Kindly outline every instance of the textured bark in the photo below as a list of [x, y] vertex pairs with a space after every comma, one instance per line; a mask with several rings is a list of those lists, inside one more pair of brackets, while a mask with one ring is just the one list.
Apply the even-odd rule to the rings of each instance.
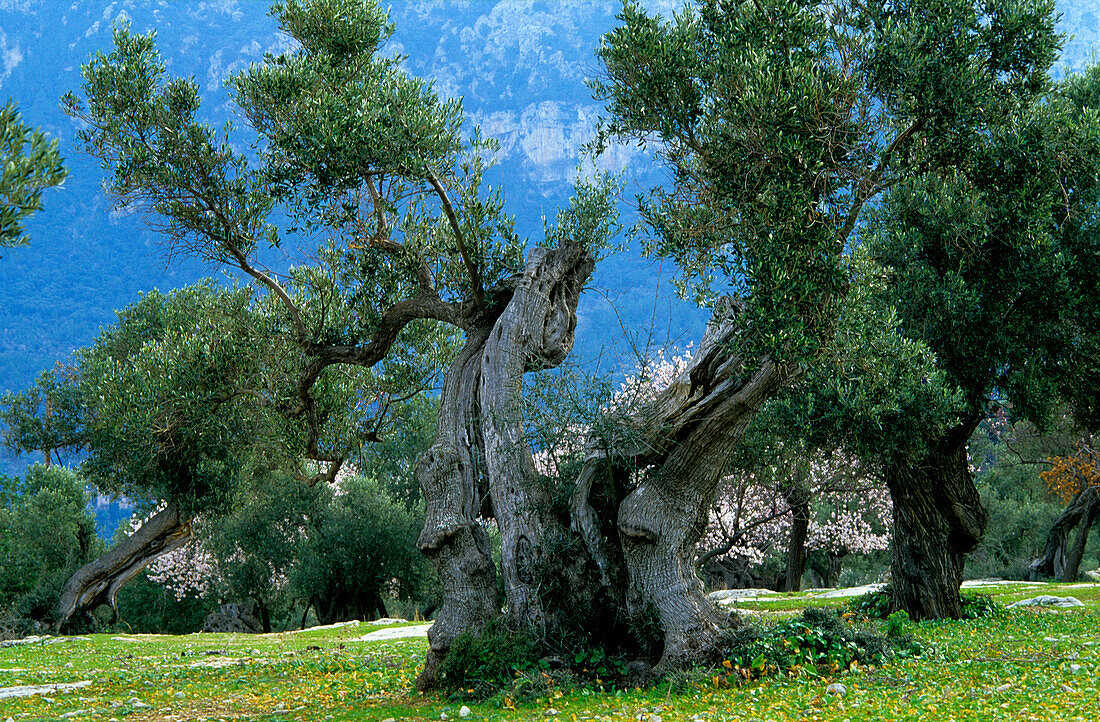
[[552, 494], [537, 474], [525, 432], [523, 413], [523, 373], [558, 366], [572, 348], [579, 296], [595, 262], [579, 244], [565, 243], [554, 249], [536, 248], [530, 252], [523, 277], [493, 330], [482, 354], [480, 397], [485, 460], [494, 512], [501, 534], [501, 569], [510, 622], [541, 639], [571, 627], [591, 608], [592, 585], [586, 575], [583, 555], [565, 553], [570, 544], [568, 526], [554, 514]]
[[727, 459], [742, 437], [754, 413], [796, 372], [762, 358], [752, 372], [733, 351], [740, 328], [740, 308], [731, 301], [717, 312], [687, 370], [649, 404], [621, 424], [621, 435], [605, 448], [592, 450], [573, 497], [574, 525], [582, 535], [602, 570], [614, 568], [616, 561], [612, 546], [599, 538], [598, 512], [589, 501], [595, 472], [587, 467], [603, 464], [643, 470], [640, 482], [617, 508], [617, 520], [623, 563], [627, 572], [626, 609], [636, 621], [655, 615], [664, 637], [658, 671], [709, 660], [733, 620], [706, 597], [693, 563], [695, 547], [702, 533]]
[[[1042, 556], [1029, 563], [1030, 577], [1034, 581], [1042, 577], [1053, 577], [1064, 580], [1076, 578], [1080, 562], [1078, 556], [1071, 577], [1068, 573], [1070, 557], [1076, 554], [1076, 544], [1073, 551], [1067, 554], [1069, 535], [1088, 518], [1088, 511], [1092, 509], [1093, 521], [1100, 510], [1096, 503], [1100, 496], [1100, 489], [1091, 487], [1075, 495], [1052, 525], [1047, 537]], [[1091, 523], [1084, 528], [1084, 534], [1079, 533], [1078, 538], [1082, 553]]]
[[482, 323], [468, 329], [466, 343], [448, 370], [440, 399], [436, 437], [433, 445], [417, 462], [416, 473], [426, 505], [425, 525], [418, 539], [418, 547], [435, 566], [443, 586], [443, 602], [428, 633], [430, 645], [424, 668], [415, 683], [420, 691], [438, 686], [441, 665], [454, 639], [462, 633], [479, 634], [499, 612], [501, 604], [488, 535], [478, 519], [487, 490], [484, 466], [478, 405], [482, 353], [491, 328], [491, 323]]
[[895, 603], [915, 620], [928, 619], [959, 618], [961, 611], [960, 591], [965, 555], [977, 545], [986, 527], [987, 516], [969, 470], [965, 444], [976, 423], [959, 428], [934, 444], [926, 457], [914, 463], [887, 462], [884, 475], [893, 501], [893, 559], [891, 569], [891, 584]]
[[129, 537], [121, 541], [102, 556], [76, 571], [62, 589], [54, 629], [59, 630], [76, 613], [83, 610], [91, 610], [103, 602], [115, 609], [117, 592], [156, 557], [183, 546], [192, 536], [192, 519], [181, 515], [176, 505], [170, 502], [164, 509], [153, 516]]
[[1100, 488], [1090, 487], [1080, 494], [1083, 499], [1081, 517], [1076, 540], [1066, 556], [1065, 568], [1060, 576], [1062, 582], [1072, 582], [1076, 580], [1088, 537], [1100, 511]]
[[783, 591], [793, 592], [799, 591], [806, 561], [806, 543], [808, 535], [810, 504], [810, 493], [805, 484], [805, 464], [799, 463], [795, 465], [795, 477], [781, 484], [780, 490], [792, 512], [792, 521], [788, 544], [787, 563]]

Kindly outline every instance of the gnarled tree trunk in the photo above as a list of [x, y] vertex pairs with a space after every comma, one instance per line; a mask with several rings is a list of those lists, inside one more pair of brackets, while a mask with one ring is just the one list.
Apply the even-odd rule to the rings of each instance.
[[895, 603], [915, 620], [928, 619], [959, 618], [961, 611], [960, 590], [966, 553], [978, 544], [988, 522], [969, 469], [965, 443], [978, 422], [963, 425], [934, 443], [925, 457], [916, 461], [890, 461], [884, 466], [885, 478], [893, 503], [893, 559], [891, 569], [891, 585]]
[[443, 600], [428, 634], [430, 645], [424, 668], [416, 681], [417, 690], [426, 690], [438, 686], [441, 665], [454, 639], [462, 633], [479, 634], [498, 613], [502, 604], [497, 587], [497, 571], [492, 559], [489, 538], [479, 519], [487, 486], [484, 468], [478, 399], [482, 353], [491, 329], [491, 323], [481, 323], [468, 330], [466, 343], [448, 369], [439, 403], [437, 430], [434, 445], [417, 461], [416, 472], [426, 506], [425, 525], [418, 539], [418, 547], [435, 566], [443, 587]]
[[753, 415], [796, 371], [764, 359], [751, 372], [735, 352], [741, 310], [732, 302], [719, 308], [687, 370], [655, 399], [621, 424], [620, 436], [603, 449], [594, 448], [581, 475], [573, 499], [574, 527], [581, 533], [601, 570], [614, 569], [618, 563], [613, 546], [600, 539], [599, 512], [589, 501], [596, 468], [603, 464], [639, 470], [641, 480], [616, 509], [621, 555], [627, 581], [625, 604], [631, 617], [638, 621], [654, 615], [661, 628], [663, 646], [658, 671], [707, 660], [733, 621], [706, 597], [692, 559], [728, 457], [739, 442]]
[[[1054, 577], [1064, 581], [1072, 581], [1076, 579], [1080, 563], [1091, 527], [1100, 513], [1100, 488], [1090, 487], [1076, 494], [1053, 524], [1047, 538], [1042, 556], [1029, 563], [1030, 578], [1034, 580], [1042, 576]], [[1071, 532], [1080, 527], [1074, 546], [1069, 548], [1068, 543]]]
[[108, 552], [76, 571], [63, 587], [58, 606], [58, 616], [53, 629], [58, 632], [74, 614], [80, 611], [93, 609], [100, 604], [106, 603], [115, 609], [117, 592], [156, 557], [179, 548], [192, 537], [192, 518], [181, 515], [176, 504], [168, 503], [164, 509], [156, 513], [131, 535], [114, 546]]
[[523, 277], [489, 337], [482, 356], [480, 396], [485, 458], [495, 516], [501, 533], [501, 568], [510, 623], [529, 632], [538, 640], [557, 635], [599, 615], [594, 604], [594, 592], [599, 591], [584, 559], [573, 547], [567, 523], [556, 515], [550, 491], [537, 473], [524, 426], [523, 373], [550, 368], [560, 364], [572, 348], [579, 295], [594, 266], [594, 259], [578, 243], [566, 242], [554, 249], [536, 248], [530, 252]]

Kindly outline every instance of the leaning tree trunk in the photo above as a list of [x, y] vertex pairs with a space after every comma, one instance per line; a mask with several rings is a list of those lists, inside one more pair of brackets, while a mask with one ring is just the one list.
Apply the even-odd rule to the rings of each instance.
[[573, 497], [574, 525], [582, 535], [602, 571], [616, 566], [612, 546], [599, 539], [599, 511], [589, 502], [595, 467], [607, 463], [639, 469], [642, 479], [617, 508], [617, 520], [623, 564], [627, 570], [626, 609], [636, 621], [655, 615], [662, 631], [663, 645], [658, 671], [706, 661], [722, 638], [723, 631], [734, 621], [707, 598], [694, 566], [695, 547], [705, 526], [726, 463], [754, 414], [796, 371], [761, 358], [752, 372], [734, 351], [741, 313], [732, 303], [719, 308], [687, 370], [655, 399], [621, 424], [620, 437], [591, 452]]
[[555, 514], [553, 496], [536, 470], [524, 425], [523, 373], [555, 367], [566, 357], [573, 345], [577, 303], [583, 286], [593, 270], [594, 259], [579, 243], [565, 242], [553, 249], [535, 248], [529, 254], [525, 271], [510, 301], [496, 323], [482, 355], [480, 395], [482, 431], [492, 503], [501, 534], [501, 568], [510, 623], [543, 640], [598, 617], [594, 584], [582, 549], [573, 548], [567, 524]]
[[[1029, 563], [1030, 579], [1035, 580], [1043, 576], [1061, 579], [1076, 579], [1081, 557], [1077, 556], [1071, 575], [1068, 572], [1070, 556], [1076, 555], [1077, 544], [1068, 556], [1067, 550], [1070, 533], [1088, 517], [1090, 509], [1094, 519], [1098, 511], [1097, 500], [1100, 496], [1100, 488], [1090, 487], [1075, 495], [1052, 525], [1046, 540], [1042, 556]], [[1084, 535], [1079, 533], [1078, 540], [1083, 555], [1083, 545], [1087, 540], [1087, 532], [1091, 523], [1085, 527]]]
[[1086, 544], [1092, 527], [1100, 513], [1100, 488], [1090, 487], [1081, 493], [1084, 500], [1080, 523], [1077, 537], [1066, 558], [1065, 568], [1060, 578], [1064, 582], [1072, 582], [1076, 580]]
[[437, 429], [434, 445], [419, 458], [416, 469], [426, 507], [425, 525], [418, 539], [418, 547], [435, 566], [443, 586], [443, 600], [428, 634], [430, 645], [424, 668], [415, 683], [421, 692], [438, 686], [442, 662], [455, 638], [463, 633], [478, 634], [499, 614], [501, 603], [489, 538], [478, 518], [482, 511], [482, 498], [487, 494], [478, 407], [482, 355], [492, 324], [483, 322], [468, 330], [466, 343], [447, 371], [439, 405]]
[[915, 620], [959, 618], [961, 614], [960, 590], [966, 554], [978, 544], [987, 524], [987, 516], [969, 470], [965, 444], [977, 423], [972, 421], [933, 443], [925, 457], [914, 462], [889, 461], [885, 466], [885, 478], [893, 502], [893, 559], [891, 569], [891, 585], [895, 606], [904, 610]]
[[53, 629], [58, 632], [77, 611], [93, 609], [100, 604], [107, 603], [117, 612], [116, 599], [118, 591], [155, 558], [183, 546], [192, 537], [192, 519], [181, 515], [175, 503], [168, 503], [165, 508], [153, 516], [131, 535], [114, 546], [105, 554], [76, 571], [65, 584], [60, 595], [57, 618]]

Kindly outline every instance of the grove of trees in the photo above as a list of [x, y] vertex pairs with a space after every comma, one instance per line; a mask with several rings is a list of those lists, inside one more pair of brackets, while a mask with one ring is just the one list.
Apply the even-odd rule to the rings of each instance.
[[[736, 621], [706, 598], [698, 573], [699, 546], [735, 462], [750, 442], [794, 455], [782, 489], [804, 542], [811, 524], [807, 504], [832, 477], [809, 470], [831, 458], [886, 485], [892, 511], [892, 599], [914, 619], [959, 617], [964, 556], [978, 545], [988, 521], [967, 458], [967, 441], [997, 407], [1042, 427], [1056, 410], [1070, 405], [1076, 424], [1095, 426], [1100, 307], [1100, 237], [1095, 226], [1100, 176], [1100, 69], [1055, 83], [1049, 74], [1060, 47], [1051, 0], [901, 0], [887, 4], [850, 0], [698, 0], [665, 20], [628, 1], [596, 52], [601, 72], [592, 89], [607, 108], [591, 151], [624, 142], [641, 144], [668, 173], [668, 183], [637, 198], [644, 252], [676, 262], [682, 294], [713, 313], [689, 360], [650, 394], [599, 407], [553, 475], [533, 453], [524, 375], [556, 368], [571, 351], [580, 294], [620, 228], [615, 182], [604, 176], [578, 182], [573, 199], [535, 243], [517, 237], [500, 190], [484, 180], [496, 144], [465, 125], [460, 101], [444, 99], [383, 51], [389, 21], [373, 0], [285, 0], [271, 10], [296, 46], [233, 77], [227, 89], [248, 128], [217, 131], [199, 121], [199, 85], [168, 74], [150, 35], [116, 27], [114, 49], [88, 61], [81, 90], [64, 98], [84, 150], [103, 161], [117, 203], [143, 207], [175, 253], [194, 254], [248, 284], [237, 289], [206, 285], [143, 298], [73, 361], [5, 404], [10, 444], [22, 449], [81, 448], [86, 475], [103, 491], [165, 503], [138, 531], [71, 576], [60, 596], [57, 626], [81, 610], [108, 600], [152, 559], [190, 539], [195, 520], [225, 518], [271, 483], [332, 484], [365, 446], [400, 434], [420, 396], [438, 382], [435, 434], [415, 464], [425, 520], [416, 542], [443, 587], [418, 688], [434, 688], [454, 640], [502, 622], [550, 651], [571, 645], [603, 646], [664, 671], [716, 658]], [[301, 566], [331, 619], [357, 586], [382, 579], [348, 579], [348, 569], [315, 562]], [[280, 276], [263, 264], [270, 247], [310, 243], [312, 262]], [[762, 443], [745, 434], [763, 410], [768, 420]], [[799, 561], [788, 570], [789, 585], [802, 578]]]

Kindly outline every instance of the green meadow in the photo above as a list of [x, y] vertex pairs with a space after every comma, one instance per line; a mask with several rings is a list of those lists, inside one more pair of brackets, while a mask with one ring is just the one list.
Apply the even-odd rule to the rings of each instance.
[[[552, 682], [521, 698], [506, 691], [479, 703], [412, 691], [426, 645], [425, 637], [367, 642], [360, 637], [389, 627], [365, 624], [265, 635], [195, 634], [180, 636], [113, 633], [66, 638], [64, 642], [43, 641], [0, 649], [0, 687], [89, 683], [70, 690], [0, 700], [0, 722], [10, 720], [420, 720], [463, 719], [492, 720], [730, 720], [1095, 720], [1100, 712], [1100, 585], [1015, 584], [969, 590], [990, 594], [1000, 605], [1042, 594], [1077, 597], [1086, 606], [1072, 609], [1018, 608], [977, 620], [911, 623], [908, 630], [925, 649], [921, 656], [836, 672], [797, 667], [792, 673], [746, 681], [737, 669], [717, 668], [678, 675], [648, 689], [557, 688]], [[764, 627], [812, 605], [844, 605], [844, 599], [820, 600], [803, 593], [739, 603], [745, 617]], [[826, 690], [833, 682], [844, 686], [844, 694]]]

